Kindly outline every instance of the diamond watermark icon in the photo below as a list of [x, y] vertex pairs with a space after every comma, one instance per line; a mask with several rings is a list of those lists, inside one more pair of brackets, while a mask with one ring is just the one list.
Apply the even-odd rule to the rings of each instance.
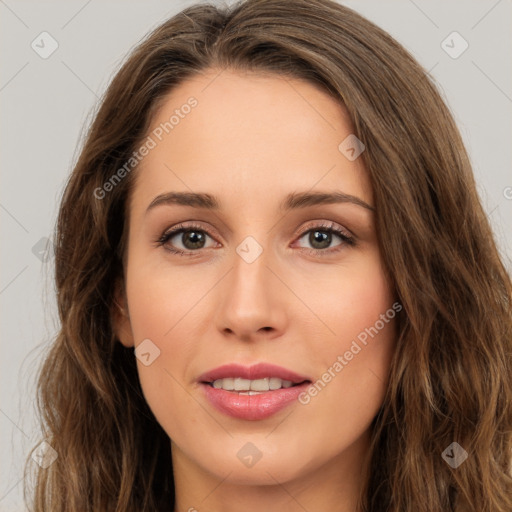
[[354, 161], [362, 154], [365, 149], [365, 146], [361, 140], [357, 138], [357, 136], [353, 134], [349, 134], [339, 145], [338, 148], [341, 153], [350, 161]]
[[32, 41], [31, 46], [34, 51], [43, 59], [47, 59], [58, 49], [59, 45], [57, 41], [47, 32], [43, 31]]
[[453, 31], [441, 42], [441, 48], [453, 59], [457, 59], [466, 51], [469, 46], [468, 42], [464, 39], [460, 33]]
[[43, 263], [47, 261], [50, 254], [50, 250], [49, 250], [51, 246], [50, 241], [47, 237], [42, 237], [31, 249], [32, 253]]
[[468, 458], [468, 454], [457, 442], [453, 442], [444, 450], [442, 454], [442, 458], [453, 468], [457, 468], [459, 466]]
[[262, 247], [252, 236], [248, 236], [237, 246], [236, 251], [242, 258], [247, 263], [251, 263], [255, 261], [259, 257], [263, 251]]
[[58, 458], [57, 452], [47, 441], [43, 441], [36, 449], [32, 454], [31, 457], [41, 468], [46, 469]]
[[160, 350], [157, 345], [153, 343], [150, 339], [144, 339], [135, 349], [135, 354], [137, 358], [144, 366], [148, 366], [152, 364], [160, 355]]
[[239, 459], [246, 467], [251, 468], [262, 458], [262, 453], [252, 442], [248, 442], [237, 452], [237, 456]]

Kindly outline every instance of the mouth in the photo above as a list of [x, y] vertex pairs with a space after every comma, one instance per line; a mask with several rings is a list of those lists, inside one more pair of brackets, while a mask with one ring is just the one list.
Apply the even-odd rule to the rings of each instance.
[[217, 411], [235, 418], [245, 420], [261, 420], [265, 419], [298, 401], [299, 396], [312, 383], [312, 379], [282, 367], [265, 363], [261, 363], [248, 367], [235, 364], [225, 365], [205, 373], [198, 380], [206, 399]]
[[216, 389], [221, 389], [233, 393], [250, 396], [286, 389], [311, 383], [310, 379], [305, 379], [299, 382], [295, 382], [277, 377], [266, 377], [252, 380], [239, 377], [228, 377], [209, 381], [204, 381], [201, 383]]

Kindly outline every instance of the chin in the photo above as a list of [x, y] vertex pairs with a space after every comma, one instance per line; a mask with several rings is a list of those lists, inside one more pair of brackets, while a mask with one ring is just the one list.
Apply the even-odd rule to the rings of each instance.
[[251, 442], [247, 441], [241, 444], [242, 448], [237, 445], [236, 449], [227, 449], [212, 453], [205, 459], [204, 454], [195, 460], [203, 469], [217, 478], [235, 485], [274, 485], [290, 481], [300, 477], [303, 472], [307, 470], [307, 465], [298, 451], [294, 448], [292, 456], [288, 457], [277, 447], [270, 453], [263, 448], [258, 455]]

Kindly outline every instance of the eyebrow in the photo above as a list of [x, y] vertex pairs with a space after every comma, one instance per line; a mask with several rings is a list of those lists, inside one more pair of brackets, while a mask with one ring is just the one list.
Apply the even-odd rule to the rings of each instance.
[[306, 192], [289, 194], [281, 205], [281, 210], [288, 210], [323, 204], [350, 203], [364, 208], [370, 211], [375, 211], [375, 208], [363, 200], [356, 196], [337, 191], [333, 192]]
[[[286, 211], [324, 204], [349, 203], [362, 207], [374, 213], [375, 208], [356, 196], [337, 191], [334, 192], [299, 192], [288, 194], [285, 199], [280, 205], [280, 211]], [[174, 204], [218, 211], [221, 203], [217, 197], [207, 193], [183, 192], [169, 192], [157, 196], [151, 202], [146, 210], [146, 214], [151, 210], [160, 205], [172, 205]]]

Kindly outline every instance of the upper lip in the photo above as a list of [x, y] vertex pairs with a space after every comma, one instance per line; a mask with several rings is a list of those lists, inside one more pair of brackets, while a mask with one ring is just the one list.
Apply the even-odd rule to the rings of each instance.
[[241, 378], [253, 380], [269, 377], [274, 377], [289, 381], [296, 384], [311, 380], [307, 376], [303, 376], [283, 367], [268, 363], [260, 363], [249, 366], [245, 366], [233, 363], [220, 366], [210, 370], [202, 374], [198, 379], [199, 382], [203, 382], [210, 383], [216, 380], [226, 378]]

